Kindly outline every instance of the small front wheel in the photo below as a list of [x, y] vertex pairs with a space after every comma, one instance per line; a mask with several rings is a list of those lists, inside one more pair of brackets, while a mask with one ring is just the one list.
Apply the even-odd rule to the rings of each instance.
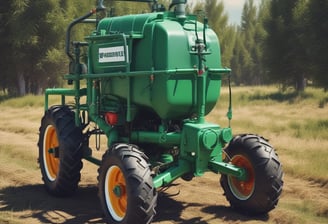
[[147, 157], [134, 145], [122, 144], [117, 144], [105, 153], [102, 159], [102, 163], [98, 171], [99, 173], [98, 179], [99, 183], [99, 196], [102, 208], [107, 222], [113, 224], [128, 224], [132, 223], [137, 224], [143, 224], [151, 222], [155, 214], [155, 207], [157, 203], [157, 192], [153, 185], [151, 174], [150, 166], [147, 161]]
[[273, 209], [277, 205], [282, 189], [283, 183], [282, 179], [283, 175], [282, 167], [277, 155], [271, 145], [263, 138], [256, 135], [248, 134], [246, 135], [240, 135], [233, 138], [226, 150], [227, 155], [225, 161], [237, 166], [245, 169], [247, 176], [247, 180], [241, 180], [233, 176], [227, 175], [222, 175], [220, 182], [226, 197], [232, 207], [248, 214], [257, 214], [266, 213]]

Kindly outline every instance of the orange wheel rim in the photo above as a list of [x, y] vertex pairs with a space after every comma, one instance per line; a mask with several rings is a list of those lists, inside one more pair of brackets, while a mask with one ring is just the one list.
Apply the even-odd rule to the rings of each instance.
[[126, 213], [127, 207], [127, 200], [126, 183], [125, 178], [122, 171], [121, 170], [118, 166], [111, 166], [108, 170], [106, 175], [105, 184], [105, 195], [107, 206], [112, 217], [117, 221], [121, 221], [124, 217]]
[[254, 169], [249, 159], [242, 155], [236, 155], [232, 158], [231, 163], [234, 165], [245, 169], [247, 175], [247, 179], [244, 181], [238, 179], [238, 178], [231, 176], [229, 176], [228, 180], [229, 186], [232, 192], [238, 199], [243, 200], [247, 200], [253, 194], [255, 185], [255, 174]]
[[59, 167], [59, 158], [55, 157], [55, 153], [54, 152], [55, 148], [58, 148], [59, 146], [56, 130], [53, 126], [49, 125], [45, 130], [43, 146], [43, 160], [46, 173], [47, 176], [50, 181], [54, 181], [56, 178], [58, 173]]

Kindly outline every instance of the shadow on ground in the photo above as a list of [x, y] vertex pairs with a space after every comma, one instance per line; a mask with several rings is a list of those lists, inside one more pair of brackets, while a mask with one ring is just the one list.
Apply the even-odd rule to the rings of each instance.
[[[97, 195], [97, 188], [94, 186], [81, 186], [77, 192], [73, 196], [66, 198], [59, 198], [49, 195], [46, 191], [43, 185], [24, 185], [26, 186], [11, 187], [5, 188], [0, 190], [0, 211], [17, 212], [22, 212], [23, 215], [19, 215], [18, 219], [31, 218], [37, 219], [40, 223], [63, 223], [67, 224], [88, 223], [102, 223], [102, 214]], [[29, 212], [24, 212], [28, 210]]]
[[[42, 223], [63, 223], [67, 224], [86, 223], [103, 223], [101, 207], [98, 199], [96, 186], [81, 186], [75, 194], [67, 198], [59, 198], [49, 195], [46, 191], [43, 185], [24, 185], [26, 186], [9, 187], [0, 190], [0, 211], [18, 213], [13, 216], [22, 219], [33, 218]], [[188, 203], [175, 200], [173, 196], [161, 192], [158, 199], [157, 212], [154, 222], [161, 222], [169, 221], [170, 223], [185, 224], [205, 224], [211, 221], [213, 223], [215, 219], [229, 221], [238, 221], [242, 222], [248, 220], [259, 220], [266, 221], [269, 216], [253, 217], [244, 216], [236, 212], [229, 207], [221, 206], [210, 206], [197, 203]], [[211, 220], [203, 221], [203, 217], [197, 214], [193, 217], [189, 219], [181, 216], [183, 210], [190, 206], [195, 208], [204, 213], [211, 214]]]
[[[157, 214], [153, 222], [170, 221], [173, 223], [180, 224], [197, 224], [218, 223], [222, 223], [222, 221], [231, 222], [237, 223], [252, 220], [266, 221], [270, 218], [268, 215], [254, 216], [250, 217], [237, 212], [230, 207], [219, 205], [212, 205], [196, 203], [187, 203], [174, 200], [174, 197], [164, 194], [160, 195], [158, 199]], [[184, 215], [180, 214], [188, 207], [194, 207], [200, 211], [204, 214], [210, 214], [210, 218], [205, 221], [203, 216], [198, 215], [194, 212], [194, 217], [187, 219]]]

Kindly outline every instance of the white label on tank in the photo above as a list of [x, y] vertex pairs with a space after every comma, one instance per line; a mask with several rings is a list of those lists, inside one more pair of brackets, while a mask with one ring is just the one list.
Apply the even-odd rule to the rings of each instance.
[[125, 55], [124, 46], [119, 46], [115, 47], [111, 47], [103, 48], [99, 48], [99, 63], [114, 62], [124, 62], [125, 60]]

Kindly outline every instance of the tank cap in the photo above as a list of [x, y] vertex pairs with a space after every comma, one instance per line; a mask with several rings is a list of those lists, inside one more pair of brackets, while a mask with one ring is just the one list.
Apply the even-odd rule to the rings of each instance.
[[177, 18], [185, 18], [186, 16], [186, 4], [187, 0], [172, 0], [172, 2], [169, 7], [170, 10], [173, 6], [176, 6], [174, 11]]

